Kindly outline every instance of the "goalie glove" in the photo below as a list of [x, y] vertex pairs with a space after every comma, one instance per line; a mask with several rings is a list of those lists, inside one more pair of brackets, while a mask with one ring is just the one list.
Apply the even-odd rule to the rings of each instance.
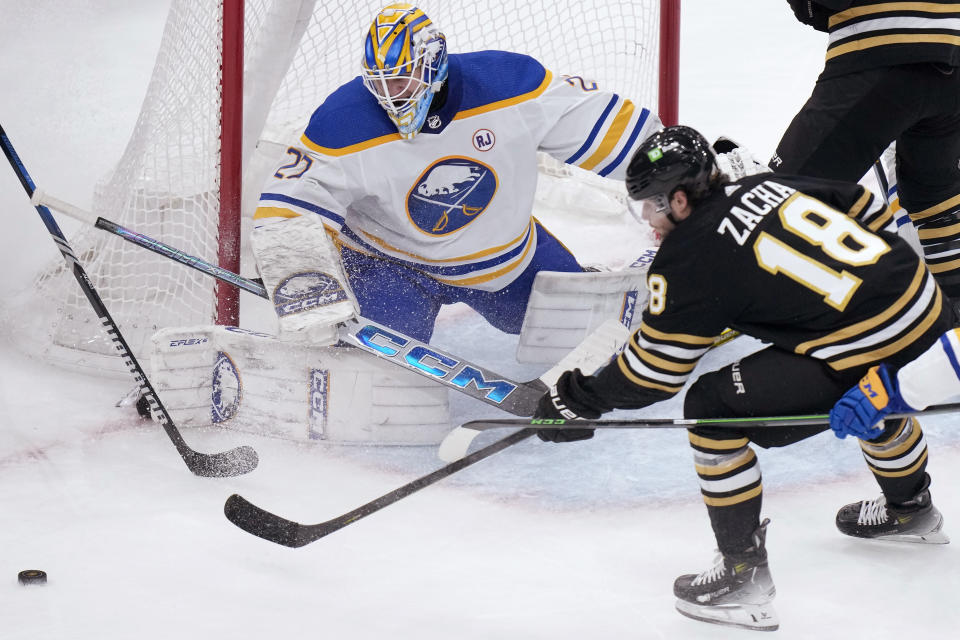
[[901, 396], [895, 373], [885, 363], [870, 368], [858, 385], [847, 391], [830, 412], [830, 425], [836, 436], [842, 439], [850, 435], [865, 440], [876, 438], [882, 431], [882, 420], [888, 414], [916, 411]]
[[[732, 181], [736, 181], [742, 178], [771, 171], [768, 166], [760, 162], [746, 149], [738, 146], [725, 152], [715, 154], [716, 164], [720, 173], [724, 174]], [[729, 148], [729, 144], [736, 144], [724, 138], [722, 138], [713, 144], [715, 149]]]
[[[562, 419], [566, 420], [589, 419], [598, 419], [602, 413], [585, 402], [587, 394], [582, 385], [585, 377], [578, 368], [572, 371], [565, 371], [547, 393], [540, 400], [533, 418], [540, 419]], [[539, 440], [559, 443], [589, 439], [594, 436], [594, 429], [544, 429], [537, 432]]]
[[333, 344], [338, 340], [337, 325], [352, 318], [358, 312], [340, 263], [339, 255], [328, 236], [319, 215], [293, 218], [256, 228], [251, 235], [251, 242], [261, 277], [278, 318], [279, 338], [286, 341], [304, 342], [316, 346]]

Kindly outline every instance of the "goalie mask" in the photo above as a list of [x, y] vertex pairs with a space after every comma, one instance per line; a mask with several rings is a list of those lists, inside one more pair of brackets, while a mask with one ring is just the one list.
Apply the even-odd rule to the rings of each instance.
[[403, 139], [413, 138], [422, 128], [435, 93], [440, 90], [447, 76], [448, 66], [446, 39], [422, 10], [407, 4], [393, 4], [381, 9], [366, 34], [362, 64], [362, 76], [365, 87], [372, 93], [397, 128]]
[[682, 187], [694, 202], [709, 192], [711, 179], [716, 170], [716, 162], [709, 143], [699, 132], [687, 126], [670, 126], [654, 134], [639, 146], [628, 166], [625, 179], [628, 195], [634, 200], [651, 200], [658, 212], [669, 211], [669, 199], [676, 189]]

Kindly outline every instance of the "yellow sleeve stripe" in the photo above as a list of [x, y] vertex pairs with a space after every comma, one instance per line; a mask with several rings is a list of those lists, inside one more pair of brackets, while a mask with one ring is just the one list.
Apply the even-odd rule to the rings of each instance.
[[829, 362], [832, 369], [841, 370], [874, 362], [878, 362], [910, 346], [925, 332], [933, 325], [941, 313], [943, 297], [941, 291], [938, 286], [935, 295], [935, 302], [931, 310], [919, 325], [896, 341], [878, 349], [841, 359]]
[[300, 217], [301, 214], [289, 208], [277, 207], [257, 207], [253, 216], [255, 220], [260, 219], [281, 217], [279, 218], [291, 218]]
[[691, 372], [696, 366], [697, 362], [683, 363], [673, 362], [657, 356], [637, 346], [633, 337], [630, 341], [634, 352], [640, 359], [658, 368], [664, 369], [674, 372], [684, 374]]
[[762, 484], [746, 492], [732, 496], [723, 498], [716, 498], [703, 496], [704, 502], [709, 506], [718, 506], [716, 507], [728, 506], [746, 501], [762, 494]]
[[868, 6], [851, 8], [835, 14], [828, 19], [828, 27], [832, 28], [837, 25], [852, 19], [865, 15], [888, 12], [899, 11], [927, 12], [932, 13], [953, 13], [960, 12], [960, 4], [944, 4], [928, 2], [888, 2]]
[[906, 34], [902, 35], [891, 35], [871, 37], [853, 41], [829, 50], [826, 56], [827, 61], [844, 54], [880, 46], [895, 44], [939, 43], [960, 46], [960, 36], [929, 34]]
[[909, 214], [910, 219], [915, 222], [926, 218], [934, 216], [956, 206], [960, 205], [960, 195], [957, 195], [943, 202], [921, 211]]
[[321, 146], [315, 143], [306, 136], [306, 134], [302, 135], [300, 140], [303, 145], [316, 152], [330, 156], [342, 156], [357, 152], [389, 142], [402, 139], [399, 133], [391, 133], [341, 148], [330, 148]]
[[543, 80], [539, 86], [532, 91], [510, 98], [505, 99], [458, 112], [453, 119], [458, 120], [493, 111], [515, 105], [535, 98], [541, 95], [549, 86], [552, 80], [552, 74], [549, 70], [545, 70], [545, 75]]
[[728, 440], [719, 440], [705, 437], [688, 431], [688, 437], [691, 445], [702, 448], [717, 450], [736, 450], [747, 446], [750, 442], [746, 437]]
[[639, 386], [660, 390], [673, 394], [678, 393], [683, 387], [683, 385], [666, 385], [655, 383], [649, 380], [640, 377], [633, 373], [629, 366], [625, 361], [622, 355], [617, 358], [617, 364], [624, 376], [633, 383]]
[[579, 165], [582, 169], [591, 170], [605, 158], [610, 154], [613, 149], [620, 140], [630, 121], [635, 109], [634, 103], [626, 99], [612, 122], [596, 151]]
[[917, 269], [913, 279], [904, 294], [892, 305], [888, 309], [873, 317], [849, 326], [817, 339], [801, 343], [795, 348], [795, 352], [802, 355], [814, 348], [828, 344], [839, 342], [856, 335], [867, 332], [901, 311], [911, 299], [915, 296], [921, 285], [925, 281], [924, 277], [927, 271], [922, 261], [918, 261]]
[[867, 227], [872, 231], [876, 232], [884, 228], [893, 218], [893, 207], [887, 206], [881, 216], [868, 224]]
[[873, 194], [865, 188], [863, 193], [851, 207], [847, 213], [848, 216], [852, 218], [856, 218], [860, 216]]
[[716, 336], [709, 337], [697, 336], [679, 333], [667, 333], [659, 331], [651, 327], [647, 323], [642, 323], [639, 331], [653, 338], [664, 341], [671, 341], [694, 345], [701, 345], [703, 346], [712, 345], [716, 339]]

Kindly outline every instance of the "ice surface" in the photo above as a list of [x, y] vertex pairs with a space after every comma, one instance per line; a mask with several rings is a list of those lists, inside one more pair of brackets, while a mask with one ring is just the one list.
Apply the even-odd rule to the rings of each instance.
[[[290, 635], [357, 640], [392, 638], [444, 639], [741, 638], [750, 634], [684, 619], [673, 610], [672, 580], [681, 573], [708, 568], [714, 544], [682, 431], [608, 432], [586, 442], [555, 446], [529, 440], [301, 550], [282, 549], [241, 532], [222, 517], [223, 500], [234, 491], [283, 516], [309, 523], [334, 517], [440, 466], [433, 449], [303, 445], [223, 431], [184, 431], [190, 445], [207, 453], [249, 443], [260, 452], [260, 468], [244, 478], [208, 479], [191, 476], [161, 430], [112, 405], [131, 383], [82, 377], [33, 361], [5, 344], [0, 356], [0, 639], [266, 639]], [[855, 444], [825, 434], [784, 450], [762, 451], [771, 566], [777, 585], [782, 638], [950, 638], [960, 623], [960, 552], [957, 547], [870, 543], [842, 538], [832, 526], [836, 507], [878, 493]], [[0, 119], [35, 179], [51, 193], [84, 207], [94, 182], [118, 158], [133, 126], [162, 30], [166, 2], [106, 0], [32, 4], [0, 0]], [[687, 0], [683, 7], [681, 118], [710, 136], [732, 136], [764, 159], [809, 91], [822, 62], [823, 36], [796, 23], [785, 3], [760, 0], [733, 3]], [[0, 244], [2, 309], [12, 322], [29, 322], [6, 302], [56, 251], [10, 170], [0, 168], [0, 209], [8, 222]], [[512, 362], [515, 339], [498, 333], [461, 307], [445, 311], [436, 336], [441, 345], [505, 373], [529, 380], [541, 371]], [[927, 420], [934, 499], [945, 515], [947, 532], [960, 537], [960, 433], [955, 416]], [[596, 233], [579, 233], [579, 221], [567, 216], [549, 224], [586, 262], [618, 258]], [[756, 346], [741, 338], [703, 362], [714, 367]], [[490, 414], [488, 407], [458, 395], [452, 405], [458, 419]], [[29, 567], [49, 572], [47, 587], [21, 588], [15, 574]], [[649, 415], [678, 416], [678, 400], [642, 412]]]

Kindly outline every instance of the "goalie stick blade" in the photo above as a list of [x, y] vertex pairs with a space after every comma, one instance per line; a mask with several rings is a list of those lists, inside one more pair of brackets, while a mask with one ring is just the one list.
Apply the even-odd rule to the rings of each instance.
[[187, 466], [194, 474], [205, 477], [232, 477], [246, 474], [257, 468], [259, 460], [256, 451], [250, 446], [244, 445], [224, 452], [213, 454], [206, 454], [195, 452], [185, 458]]
[[303, 526], [298, 523], [285, 519], [267, 511], [253, 504], [238, 494], [233, 494], [226, 501], [224, 507], [224, 513], [228, 520], [248, 533], [277, 544], [297, 549], [313, 540], [303, 538], [299, 535]]
[[438, 449], [438, 457], [442, 460], [449, 463], [462, 459], [466, 455], [469, 448], [473, 441], [481, 432], [464, 426], [458, 426], [445, 436]]

